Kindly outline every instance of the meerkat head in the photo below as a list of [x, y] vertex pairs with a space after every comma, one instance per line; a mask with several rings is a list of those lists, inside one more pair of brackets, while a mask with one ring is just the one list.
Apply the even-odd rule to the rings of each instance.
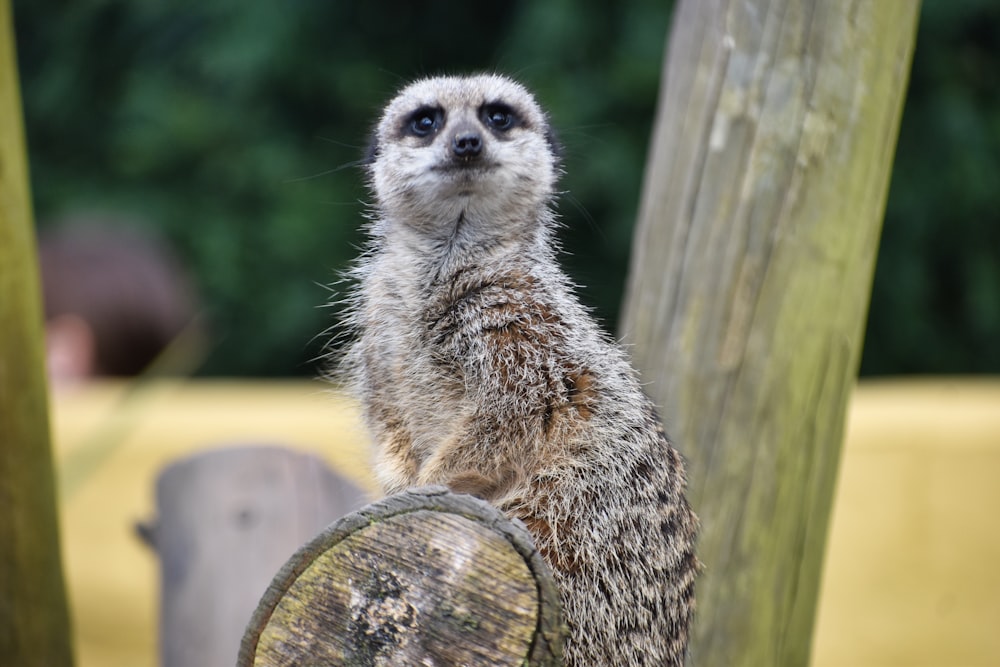
[[519, 84], [497, 74], [466, 77], [437, 77], [418, 81], [404, 88], [387, 106], [376, 129], [368, 166], [370, 180], [382, 219], [389, 225], [403, 224], [432, 239], [453, 239], [457, 237], [476, 243], [529, 232], [545, 218], [559, 170], [554, 140], [545, 114], [530, 93]]

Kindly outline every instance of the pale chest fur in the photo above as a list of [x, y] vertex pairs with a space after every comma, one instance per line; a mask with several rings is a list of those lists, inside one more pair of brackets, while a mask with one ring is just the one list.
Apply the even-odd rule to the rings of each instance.
[[411, 454], [421, 461], [427, 458], [433, 450], [462, 420], [467, 391], [462, 378], [456, 374], [450, 364], [444, 364], [427, 339], [424, 314], [427, 292], [419, 288], [420, 280], [407, 270], [408, 264], [389, 254], [373, 265], [371, 274], [363, 288], [362, 335], [358, 349], [367, 372], [363, 375], [365, 404], [369, 424], [379, 430], [394, 429], [405, 434]]

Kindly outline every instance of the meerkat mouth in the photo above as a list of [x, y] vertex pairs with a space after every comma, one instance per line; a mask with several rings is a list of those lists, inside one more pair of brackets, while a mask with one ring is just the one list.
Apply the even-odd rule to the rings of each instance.
[[432, 167], [432, 171], [443, 173], [458, 174], [467, 175], [471, 177], [492, 172], [499, 168], [499, 163], [491, 163], [455, 160], [451, 160]]
[[467, 197], [479, 195], [484, 193], [484, 188], [488, 188], [492, 175], [498, 170], [500, 165], [496, 163], [468, 162], [453, 160], [435, 166], [431, 170], [441, 178], [441, 185], [446, 189], [445, 196], [452, 196]]

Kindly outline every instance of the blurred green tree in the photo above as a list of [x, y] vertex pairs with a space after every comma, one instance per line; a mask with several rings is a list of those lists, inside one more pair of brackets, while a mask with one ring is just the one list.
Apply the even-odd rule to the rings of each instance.
[[861, 374], [934, 373], [1000, 373], [1000, 4], [990, 0], [924, 0], [906, 105], [903, 116], [874, 283]]
[[374, 3], [241, 3], [230, 0], [209, 3], [135, 3], [107, 0], [71, 4], [37, 0], [16, 4], [37, 212], [42, 225], [68, 212], [111, 210], [157, 227], [174, 243], [196, 273], [217, 342], [201, 372], [208, 374], [278, 375], [316, 373], [315, 360], [334, 315], [318, 307], [329, 297], [324, 288], [355, 254], [366, 195], [359, 169], [337, 169], [360, 158], [379, 107], [399, 85], [416, 76], [444, 71], [499, 70], [518, 72], [550, 106], [567, 148], [569, 198], [563, 203], [571, 261], [590, 287], [589, 298], [613, 322], [620, 297], [669, 8], [653, 1], [610, 6], [599, 2], [422, 7], [401, 1]]
[[[524, 80], [550, 111], [566, 152], [561, 210], [567, 267], [610, 331], [615, 328], [658, 87], [658, 76], [672, 3], [636, 0], [620, 3], [515, 0], [502, 5], [384, 2], [333, 3], [305, 0], [284, 3], [162, 2], [14, 0], [36, 210], [42, 226], [67, 213], [106, 211], [132, 216], [170, 239], [198, 277], [215, 344], [200, 372], [211, 375], [312, 375], [334, 315], [326, 288], [356, 253], [366, 194], [360, 169], [349, 166], [363, 156], [368, 132], [382, 103], [404, 82], [428, 73], [500, 70]], [[997, 93], [999, 11], [990, 0], [926, 0], [876, 279], [863, 373], [1000, 371], [1000, 278], [997, 170], [1000, 118]]]

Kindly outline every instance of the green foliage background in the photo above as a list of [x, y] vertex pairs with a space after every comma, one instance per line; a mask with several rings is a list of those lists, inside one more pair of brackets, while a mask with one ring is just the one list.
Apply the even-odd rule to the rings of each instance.
[[[349, 164], [361, 157], [377, 111], [400, 85], [421, 74], [494, 70], [513, 74], [536, 91], [565, 144], [562, 213], [567, 267], [583, 288], [582, 296], [612, 330], [617, 317], [671, 11], [670, 2], [514, 1], [501, 4], [380, 2], [126, 0], [15, 0], [15, 17], [37, 219], [42, 226], [66, 214], [109, 212], [132, 217], [169, 239], [196, 275], [214, 339], [202, 375], [315, 375], [324, 332], [335, 322], [333, 309], [322, 308], [337, 273], [356, 253], [365, 192], [360, 171]], [[1000, 5], [992, 0], [926, 0], [888, 207], [863, 364], [863, 373], [1000, 372]]]

